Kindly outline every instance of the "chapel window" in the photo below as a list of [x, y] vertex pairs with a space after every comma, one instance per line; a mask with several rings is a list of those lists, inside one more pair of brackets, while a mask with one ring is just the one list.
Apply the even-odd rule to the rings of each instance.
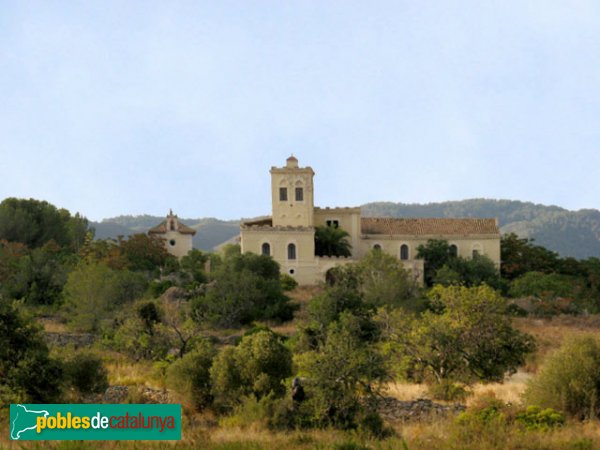
[[290, 245], [289, 243], [287, 250], [288, 256], [288, 260], [295, 260], [296, 258], [296, 248], [295, 244], [291, 243]]

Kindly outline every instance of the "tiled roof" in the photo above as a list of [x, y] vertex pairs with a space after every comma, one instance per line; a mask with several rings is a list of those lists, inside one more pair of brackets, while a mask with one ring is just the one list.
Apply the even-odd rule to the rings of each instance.
[[[165, 220], [158, 225], [148, 230], [148, 234], [164, 234], [168, 232], [167, 224], [167, 220]], [[176, 231], [182, 234], [189, 234], [194, 235], [196, 234], [196, 230], [190, 227], [189, 227], [178, 221], [177, 227]]]
[[406, 235], [455, 235], [478, 234], [499, 234], [499, 229], [495, 219], [485, 218], [463, 218], [459, 219], [455, 218], [361, 218], [361, 229], [363, 234]]

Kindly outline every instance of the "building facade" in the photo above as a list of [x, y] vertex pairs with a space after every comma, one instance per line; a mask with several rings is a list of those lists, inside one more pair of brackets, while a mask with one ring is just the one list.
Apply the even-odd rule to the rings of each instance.
[[[487, 255], [499, 268], [500, 260], [500, 233], [497, 220], [484, 218], [362, 218], [360, 208], [320, 208], [314, 206], [313, 171], [311, 167], [300, 167], [296, 158], [292, 156], [287, 159], [285, 167], [271, 167], [272, 216], [242, 223], [240, 241], [242, 253], [250, 252], [269, 255], [280, 264], [282, 273], [290, 274], [302, 285], [311, 285], [324, 281], [327, 271], [336, 266], [356, 261], [373, 249], [378, 249], [400, 259], [406, 269], [410, 271], [415, 279], [423, 282], [423, 260], [416, 259], [417, 247], [431, 239], [445, 239], [457, 256], [471, 258], [475, 255]], [[352, 257], [319, 257], [315, 255], [315, 227], [322, 225], [339, 227], [348, 232], [352, 250]]]
[[181, 258], [189, 253], [193, 247], [192, 240], [197, 231], [192, 228], [187, 226], [179, 221], [178, 217], [171, 210], [164, 221], [149, 230], [148, 234], [152, 236], [156, 236], [162, 239], [168, 252], [178, 258]]

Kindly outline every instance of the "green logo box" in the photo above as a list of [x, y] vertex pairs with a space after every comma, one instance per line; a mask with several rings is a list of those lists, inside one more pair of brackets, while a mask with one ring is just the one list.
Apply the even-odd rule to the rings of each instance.
[[10, 404], [10, 440], [181, 440], [181, 405], [177, 404]]

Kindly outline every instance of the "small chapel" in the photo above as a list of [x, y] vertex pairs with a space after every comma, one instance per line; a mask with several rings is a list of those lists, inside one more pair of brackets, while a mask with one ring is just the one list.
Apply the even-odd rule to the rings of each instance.
[[158, 225], [148, 230], [148, 234], [152, 236], [156, 236], [162, 239], [168, 252], [178, 258], [181, 258], [186, 255], [192, 250], [193, 246], [192, 238], [196, 234], [196, 230], [182, 223], [174, 213], [170, 210], [165, 220]]
[[[478, 255], [487, 255], [499, 268], [500, 262], [500, 232], [497, 219], [491, 218], [414, 218], [362, 217], [360, 207], [315, 207], [313, 179], [315, 174], [311, 167], [300, 167], [297, 157], [289, 156], [284, 167], [272, 167], [270, 171], [272, 211], [271, 216], [242, 223], [240, 237], [241, 251], [269, 255], [280, 264], [281, 271], [290, 275], [301, 285], [312, 285], [324, 281], [328, 270], [336, 266], [356, 261], [374, 248], [397, 257], [417, 281], [423, 282], [423, 259], [416, 259], [417, 247], [431, 239], [442, 239], [449, 242], [452, 253], [468, 259]], [[349, 233], [349, 241], [352, 247], [352, 255], [348, 257], [321, 257], [315, 255], [315, 226], [329, 226], [340, 227]]]

